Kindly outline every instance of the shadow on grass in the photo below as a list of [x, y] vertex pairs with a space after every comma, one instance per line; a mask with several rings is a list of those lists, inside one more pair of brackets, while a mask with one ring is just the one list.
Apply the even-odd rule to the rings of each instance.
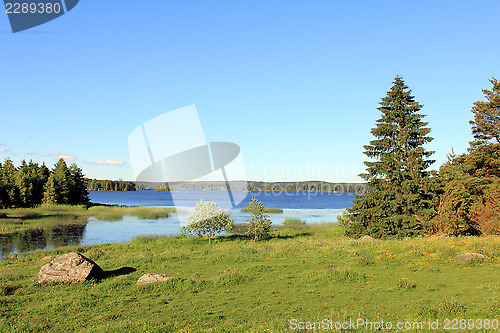
[[300, 233], [289, 234], [285, 234], [279, 233], [275, 235], [269, 236], [263, 239], [290, 239], [300, 237], [309, 236], [313, 234], [310, 232], [298, 232]]
[[16, 289], [20, 289], [19, 288], [18, 286], [9, 286], [1, 284], [0, 285], [0, 296], [4, 296], [13, 295]]
[[136, 271], [136, 269], [131, 267], [121, 267], [121, 268], [113, 270], [108, 271], [104, 271], [104, 273], [102, 279], [105, 279], [119, 276], [126, 275], [127, 275]]
[[[275, 239], [290, 239], [299, 237], [310, 236], [312, 233], [308, 231], [298, 230], [294, 230], [292, 231], [284, 229], [285, 230], [277, 230], [273, 231], [266, 235], [263, 235], [261, 240], [263, 241]], [[253, 237], [241, 232], [237, 232], [229, 235], [221, 235], [214, 237], [212, 241], [219, 242], [244, 241], [252, 241]]]

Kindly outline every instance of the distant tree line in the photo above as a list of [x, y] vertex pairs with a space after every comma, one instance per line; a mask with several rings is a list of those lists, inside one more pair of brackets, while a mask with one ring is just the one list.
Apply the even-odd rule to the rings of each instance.
[[85, 179], [86, 185], [86, 190], [103, 191], [135, 191], [137, 188], [136, 183], [131, 181], [117, 180], [109, 180], [89, 179]]
[[15, 167], [11, 159], [6, 159], [4, 163], [0, 163], [0, 208], [21, 207], [32, 207], [42, 203], [57, 204], [87, 204], [89, 201], [88, 194], [82, 170], [74, 163], [69, 168], [64, 160], [60, 159], [51, 171], [45, 164], [40, 165], [32, 161], [28, 162], [22, 160], [20, 167]]
[[[279, 182], [247, 181], [231, 181], [230, 186], [231, 190], [238, 191], [253, 191], [258, 192], [262, 191], [285, 192], [318, 192], [341, 193], [368, 193], [372, 191], [366, 183], [335, 183], [320, 181]], [[139, 190], [147, 189], [159, 191], [199, 190], [227, 190], [227, 184], [223, 181], [189, 181], [183, 182], [179, 181], [170, 183], [158, 182], [140, 182], [136, 183], [136, 189]]]
[[358, 194], [371, 192], [371, 190], [366, 183], [335, 183], [319, 181], [282, 182], [265, 182], [249, 181], [247, 186], [249, 191], [263, 191], [286, 192], [317, 192], [340, 193], [358, 193]]

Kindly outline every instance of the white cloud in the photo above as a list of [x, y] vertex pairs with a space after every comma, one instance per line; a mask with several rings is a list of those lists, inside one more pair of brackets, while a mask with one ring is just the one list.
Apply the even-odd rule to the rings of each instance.
[[9, 151], [7, 149], [3, 148], [1, 148], [0, 151], [0, 153], [3, 153]]
[[127, 163], [125, 161], [109, 159], [104, 161], [100, 160], [95, 162], [93, 162], [93, 164], [100, 165], [123, 165]]
[[52, 153], [47, 153], [43, 156], [52, 157], [58, 159], [62, 158], [63, 159], [66, 161], [73, 161], [76, 159], [76, 155], [64, 153], [54, 152]]

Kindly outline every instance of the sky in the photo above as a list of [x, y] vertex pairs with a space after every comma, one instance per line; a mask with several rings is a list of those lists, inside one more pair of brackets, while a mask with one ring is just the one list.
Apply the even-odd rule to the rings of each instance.
[[465, 153], [471, 138], [472, 103], [485, 99], [481, 89], [491, 89], [490, 77], [500, 78], [499, 1], [242, 1], [195, 1], [83, 0], [68, 13], [50, 22], [22, 32], [12, 33], [6, 13], [0, 14], [0, 36], [2, 71], [0, 83], [0, 162], [10, 157], [17, 166], [24, 159], [53, 166], [59, 157], [82, 168], [89, 178], [133, 180], [127, 138], [133, 130], [152, 118], [188, 105], [196, 105], [206, 142], [231, 142], [240, 146], [248, 180], [279, 181], [317, 180], [339, 182], [360, 182], [359, 174], [365, 171], [363, 147], [374, 139], [370, 133], [380, 115], [378, 104], [390, 88], [396, 75], [401, 75], [420, 104], [434, 140], [425, 148], [435, 151], [433, 169], [438, 169], [450, 152]]

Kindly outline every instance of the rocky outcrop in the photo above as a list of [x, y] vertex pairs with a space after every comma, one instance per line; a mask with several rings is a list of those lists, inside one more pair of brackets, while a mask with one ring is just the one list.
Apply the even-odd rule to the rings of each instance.
[[371, 242], [377, 240], [371, 236], [367, 235], [363, 236], [358, 240], [360, 241], [367, 242]]
[[38, 284], [42, 285], [56, 282], [79, 283], [92, 279], [99, 279], [103, 277], [104, 273], [102, 269], [95, 263], [91, 260], [80, 254], [75, 252], [70, 252], [54, 259], [49, 263], [41, 267], [41, 268], [38, 274]]
[[456, 260], [467, 261], [471, 259], [489, 259], [489, 257], [485, 255], [478, 253], [465, 253], [455, 257]]
[[173, 278], [173, 277], [166, 274], [148, 273], [140, 277], [136, 283], [136, 285], [139, 285], [152, 283], [166, 281]]

